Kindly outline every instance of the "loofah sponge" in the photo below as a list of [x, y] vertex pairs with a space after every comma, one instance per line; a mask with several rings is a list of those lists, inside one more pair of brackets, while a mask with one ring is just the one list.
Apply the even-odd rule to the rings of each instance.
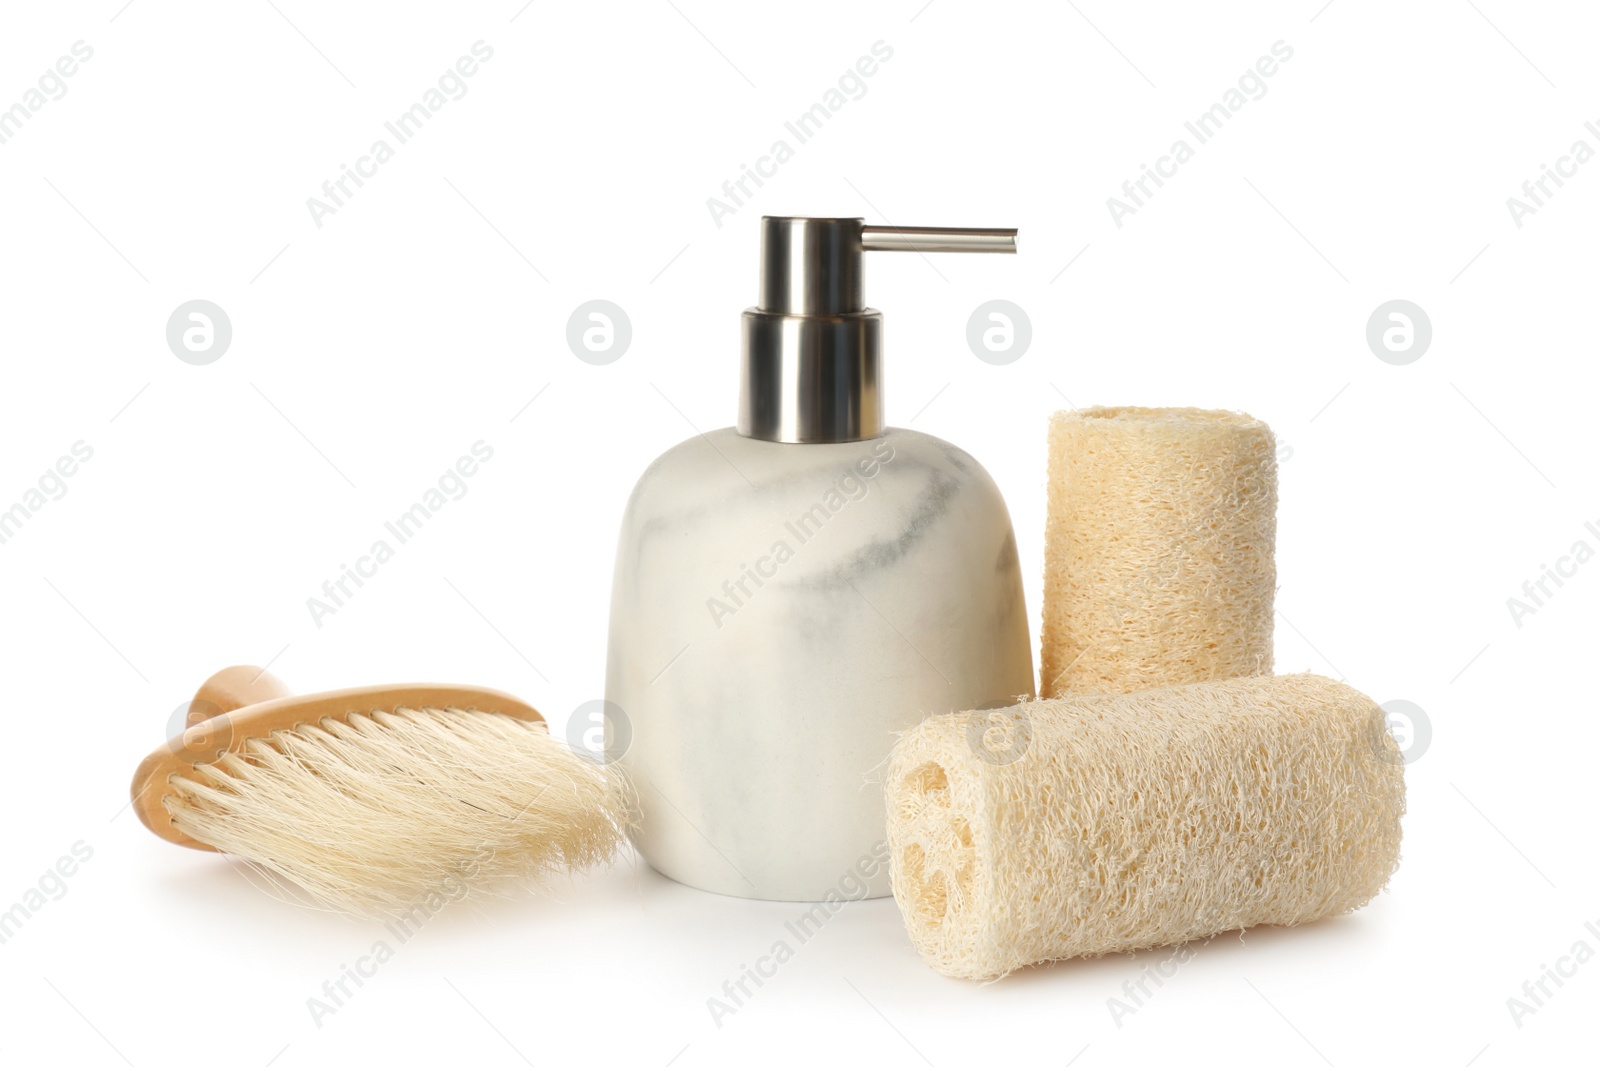
[[904, 734], [891, 755], [886, 789], [893, 889], [914, 946], [934, 969], [947, 975], [988, 980], [1035, 962], [1174, 944], [1263, 923], [1291, 925], [1359, 909], [1381, 889], [1397, 866], [1404, 804], [1403, 759], [1376, 703], [1348, 686], [1310, 673], [1203, 683], [1124, 695], [1078, 696], [933, 717]]
[[1050, 426], [1040, 693], [1044, 698], [1075, 693], [1115, 693], [1271, 672], [1277, 472], [1275, 436], [1264, 423], [1241, 413], [1182, 408], [1097, 407], [1056, 413]]

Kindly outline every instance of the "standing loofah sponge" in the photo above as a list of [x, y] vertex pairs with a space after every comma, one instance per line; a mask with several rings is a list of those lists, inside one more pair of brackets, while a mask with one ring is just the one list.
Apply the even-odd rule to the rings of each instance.
[[932, 717], [903, 735], [890, 759], [886, 789], [893, 889], [914, 946], [934, 969], [949, 976], [989, 979], [1035, 962], [1174, 944], [1263, 923], [1291, 925], [1359, 909], [1381, 889], [1397, 866], [1404, 802], [1403, 759], [1376, 703], [1350, 687], [1314, 674], [1203, 683], [1125, 695], [1082, 696]]
[[1096, 407], [1056, 413], [1050, 426], [1040, 692], [1046, 698], [1072, 693], [1115, 693], [1271, 672], [1277, 472], [1275, 436], [1264, 423], [1241, 413], [1183, 408]]

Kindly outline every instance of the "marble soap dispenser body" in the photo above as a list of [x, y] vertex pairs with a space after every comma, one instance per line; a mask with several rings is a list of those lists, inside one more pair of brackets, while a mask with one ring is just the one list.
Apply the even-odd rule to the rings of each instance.
[[[804, 901], [884, 895], [889, 892], [881, 770], [897, 734], [933, 713], [1008, 705], [1034, 694], [1031, 648], [1014, 536], [1005, 503], [988, 473], [965, 451], [929, 435], [881, 426], [877, 314], [860, 303], [860, 251], [886, 247], [860, 219], [763, 219], [762, 304], [746, 312], [743, 392], [738, 426], [693, 437], [663, 454], [642, 476], [625, 510], [614, 576], [606, 696], [641, 809], [635, 843], [652, 867], [679, 882], [732, 896]], [[972, 251], [1015, 237], [1000, 231], [922, 231], [923, 249], [937, 236]]]

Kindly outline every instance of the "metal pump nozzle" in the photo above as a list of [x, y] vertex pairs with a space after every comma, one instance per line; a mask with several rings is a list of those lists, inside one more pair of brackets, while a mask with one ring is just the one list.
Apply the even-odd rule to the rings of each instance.
[[766, 217], [762, 219], [760, 302], [743, 314], [743, 374], [738, 429], [743, 436], [784, 443], [850, 442], [879, 436], [884, 431], [880, 360], [881, 315], [864, 304], [861, 253], [870, 251], [1015, 253], [1017, 230], [866, 226], [861, 218]]

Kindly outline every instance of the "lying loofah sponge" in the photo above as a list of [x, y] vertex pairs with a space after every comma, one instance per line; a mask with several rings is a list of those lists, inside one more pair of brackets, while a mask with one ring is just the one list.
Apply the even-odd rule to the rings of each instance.
[[902, 736], [891, 756], [886, 787], [893, 890], [915, 948], [933, 968], [946, 975], [989, 980], [1035, 962], [1180, 943], [1262, 923], [1291, 925], [1359, 909], [1381, 889], [1397, 866], [1404, 798], [1402, 757], [1377, 704], [1350, 687], [1314, 674], [1203, 683], [1125, 695], [1082, 696], [931, 717]]
[[1277, 468], [1275, 437], [1265, 424], [1244, 414], [1183, 408], [1096, 407], [1056, 413], [1050, 427], [1040, 693], [1045, 697], [1076, 693], [1121, 693], [1154, 687], [1271, 673]]

